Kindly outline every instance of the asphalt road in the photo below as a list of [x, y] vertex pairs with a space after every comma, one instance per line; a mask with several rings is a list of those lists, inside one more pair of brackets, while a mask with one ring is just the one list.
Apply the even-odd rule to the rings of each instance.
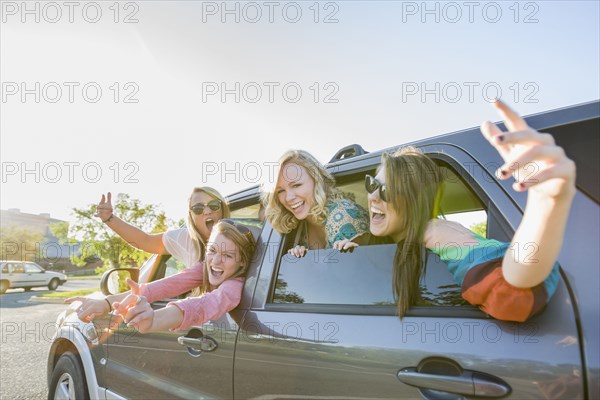
[[[46, 361], [52, 338], [56, 330], [55, 320], [58, 314], [65, 308], [65, 304], [30, 302], [29, 297], [48, 292], [46, 288], [38, 288], [26, 293], [21, 289], [10, 289], [0, 297], [0, 399], [47, 399]], [[99, 280], [73, 280], [59, 287], [57, 291], [69, 291], [87, 288], [99, 288]]]

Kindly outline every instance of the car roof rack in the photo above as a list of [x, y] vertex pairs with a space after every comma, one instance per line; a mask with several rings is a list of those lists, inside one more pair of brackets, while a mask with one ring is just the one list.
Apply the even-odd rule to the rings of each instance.
[[364, 150], [362, 146], [358, 144], [353, 144], [344, 147], [337, 152], [329, 162], [330, 163], [355, 157], [366, 154], [368, 154], [368, 152]]

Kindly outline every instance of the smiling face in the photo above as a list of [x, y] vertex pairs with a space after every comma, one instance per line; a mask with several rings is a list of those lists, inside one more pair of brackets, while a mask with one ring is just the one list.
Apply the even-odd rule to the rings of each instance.
[[[206, 206], [201, 214], [197, 215], [190, 211], [189, 211], [195, 226], [203, 239], [206, 240], [209, 238], [213, 225], [223, 217], [223, 207], [216, 211], [211, 210], [210, 207]], [[199, 204], [206, 204], [215, 199], [206, 193], [204, 192], [194, 192], [190, 199], [190, 207]]]
[[243, 267], [242, 258], [239, 249], [232, 240], [228, 239], [223, 233], [216, 233], [211, 236], [207, 246], [206, 257], [205, 261], [210, 285], [214, 286], [218, 286], [238, 272]]
[[286, 209], [293, 214], [296, 219], [300, 220], [304, 220], [310, 215], [310, 211], [315, 202], [314, 197], [315, 183], [313, 179], [305, 168], [293, 162], [289, 162], [282, 166], [275, 191], [280, 204]]
[[[378, 236], [390, 236], [396, 243], [403, 239], [402, 229], [403, 219], [390, 202], [384, 202], [379, 195], [379, 190], [375, 190], [374, 192], [368, 195], [368, 200], [370, 219], [370, 230], [373, 235]], [[383, 166], [374, 178], [382, 184], [386, 184], [385, 169]], [[388, 194], [390, 193], [390, 189], [388, 185]]]

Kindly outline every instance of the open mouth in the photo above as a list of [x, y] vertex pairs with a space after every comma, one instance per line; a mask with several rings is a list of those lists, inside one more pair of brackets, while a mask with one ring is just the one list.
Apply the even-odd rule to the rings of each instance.
[[212, 218], [208, 218], [205, 220], [205, 224], [209, 232], [213, 230], [212, 229], [215, 223], [213, 219]]
[[215, 268], [211, 266], [210, 268], [210, 272], [212, 276], [216, 278], [220, 278], [223, 275], [224, 271], [220, 269]]
[[378, 209], [379, 208], [371, 207], [370, 212], [371, 210], [371, 222], [376, 223], [383, 221], [385, 217], [385, 213]]
[[304, 201], [300, 201], [289, 206], [292, 210], [292, 212], [297, 213], [301, 211], [302, 210], [305, 203]]

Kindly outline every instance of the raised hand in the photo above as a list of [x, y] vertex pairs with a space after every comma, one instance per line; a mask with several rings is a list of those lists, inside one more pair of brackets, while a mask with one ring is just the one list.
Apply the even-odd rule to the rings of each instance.
[[102, 222], [106, 222], [113, 214], [113, 209], [111, 201], [111, 192], [108, 192], [106, 196], [103, 194], [99, 203], [97, 206], [96, 211], [94, 215], [102, 220]]
[[65, 303], [70, 304], [74, 302], [81, 302], [81, 305], [77, 309], [77, 315], [79, 319], [85, 322], [89, 322], [95, 318], [106, 314], [110, 312], [109, 303], [104, 299], [95, 299], [84, 297], [75, 296], [64, 300]]
[[131, 289], [131, 293], [121, 301], [112, 303], [116, 314], [121, 316], [128, 327], [133, 327], [142, 333], [145, 333], [149, 331], [152, 325], [154, 317], [154, 311], [144, 296], [140, 296], [140, 289], [138, 284], [134, 281], [130, 279], [126, 279]]
[[509, 132], [503, 132], [494, 124], [488, 121], [484, 122], [481, 126], [481, 131], [491, 145], [495, 147], [504, 160], [504, 164], [495, 172], [499, 179], [507, 179], [512, 175], [516, 181], [513, 185], [514, 190], [519, 191], [531, 190], [537, 195], [554, 199], [566, 198], [571, 199], [575, 192], [575, 163], [567, 157], [563, 149], [555, 144], [553, 137], [549, 134], [539, 132], [529, 127], [519, 115], [499, 100], [493, 103], [503, 118]]

